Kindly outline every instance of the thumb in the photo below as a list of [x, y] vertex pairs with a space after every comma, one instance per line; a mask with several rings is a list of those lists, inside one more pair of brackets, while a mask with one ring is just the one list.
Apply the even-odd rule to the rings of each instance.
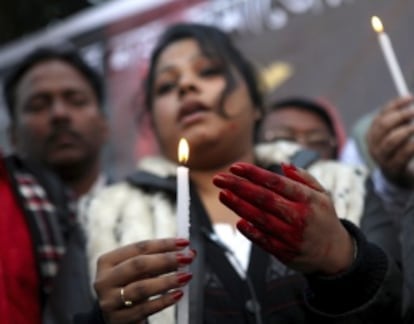
[[303, 184], [307, 186], [320, 192], [325, 192], [325, 190], [319, 182], [309, 173], [303, 169], [299, 168], [292, 164], [288, 164], [282, 163], [281, 167], [283, 172], [285, 176], [293, 180]]

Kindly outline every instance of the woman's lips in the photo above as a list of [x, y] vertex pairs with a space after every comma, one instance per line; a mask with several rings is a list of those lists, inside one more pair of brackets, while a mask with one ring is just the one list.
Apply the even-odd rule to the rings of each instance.
[[201, 103], [196, 101], [192, 101], [184, 104], [181, 108], [178, 117], [179, 122], [183, 123], [184, 124], [188, 124], [193, 123], [199, 120], [205, 116], [205, 114], [210, 112], [210, 109], [208, 107]]
[[208, 115], [208, 111], [196, 111], [194, 112], [186, 115], [182, 117], [180, 121], [183, 125], [187, 125], [195, 123], [199, 121], [204, 118], [207, 113]]

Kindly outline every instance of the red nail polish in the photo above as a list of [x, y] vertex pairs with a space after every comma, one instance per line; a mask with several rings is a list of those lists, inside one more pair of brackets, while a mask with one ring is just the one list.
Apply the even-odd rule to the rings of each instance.
[[191, 280], [193, 275], [190, 273], [177, 273], [177, 280], [180, 285], [184, 285], [185, 284]]
[[282, 163], [281, 165], [283, 170], [285, 171], [286, 170], [293, 171], [293, 172], [297, 171], [297, 168], [294, 164], [290, 163]]
[[177, 301], [181, 299], [183, 295], [183, 292], [179, 290], [174, 292], [171, 295], [174, 300]]
[[182, 265], [186, 265], [190, 264], [193, 260], [193, 258], [189, 256], [185, 255], [181, 253], [177, 253], [176, 256], [177, 261], [182, 267]]
[[243, 164], [239, 163], [235, 163], [230, 166], [230, 171], [236, 173], [236, 175], [239, 171], [239, 173], [244, 171], [244, 169]]
[[176, 246], [180, 248], [182, 248], [186, 247], [190, 244], [189, 240], [181, 238], [177, 238], [176, 241]]

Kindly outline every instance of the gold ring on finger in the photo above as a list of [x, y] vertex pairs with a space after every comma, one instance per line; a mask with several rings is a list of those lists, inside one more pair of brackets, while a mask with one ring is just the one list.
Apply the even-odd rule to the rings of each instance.
[[133, 306], [133, 304], [132, 300], [127, 299], [125, 296], [125, 293], [124, 288], [123, 286], [120, 290], [120, 297], [124, 307], [129, 307]]

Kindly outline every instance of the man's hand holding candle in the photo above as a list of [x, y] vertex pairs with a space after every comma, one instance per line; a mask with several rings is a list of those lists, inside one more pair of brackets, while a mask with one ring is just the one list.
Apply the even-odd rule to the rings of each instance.
[[408, 167], [414, 156], [414, 122], [414, 109], [411, 108], [414, 101], [413, 96], [409, 96], [395, 99], [385, 105], [383, 109], [376, 115], [371, 124], [367, 134], [367, 143], [369, 151], [372, 157], [378, 165], [385, 177], [391, 182], [400, 187], [414, 187], [414, 176], [413, 171]]

